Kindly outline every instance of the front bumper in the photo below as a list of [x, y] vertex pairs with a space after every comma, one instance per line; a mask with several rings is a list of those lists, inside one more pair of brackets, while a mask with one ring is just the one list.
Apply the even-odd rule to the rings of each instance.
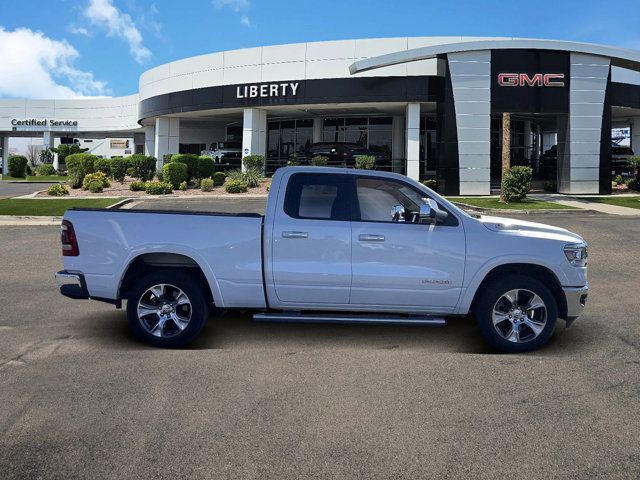
[[567, 322], [567, 326], [582, 314], [584, 310], [588, 295], [589, 287], [587, 285], [583, 287], [563, 287], [567, 306], [567, 313], [566, 318]]
[[55, 277], [61, 294], [69, 298], [76, 299], [88, 299], [89, 297], [84, 276], [83, 274], [79, 273], [70, 272], [66, 270], [56, 272]]

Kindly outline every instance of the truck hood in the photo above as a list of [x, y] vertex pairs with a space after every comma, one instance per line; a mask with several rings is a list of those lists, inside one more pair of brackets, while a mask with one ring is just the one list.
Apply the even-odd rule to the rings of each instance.
[[480, 222], [489, 230], [495, 232], [501, 232], [514, 234], [518, 234], [529, 237], [556, 240], [572, 243], [587, 243], [581, 236], [566, 229], [545, 224], [525, 221], [521, 220], [483, 215], [477, 219]]

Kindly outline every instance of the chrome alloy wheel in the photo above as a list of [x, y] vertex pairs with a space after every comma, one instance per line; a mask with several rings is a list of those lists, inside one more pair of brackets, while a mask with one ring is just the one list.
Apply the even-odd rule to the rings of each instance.
[[187, 327], [192, 315], [192, 306], [189, 297], [178, 287], [168, 284], [158, 284], [147, 289], [139, 299], [137, 310], [138, 319], [142, 327], [149, 333], [157, 337], [168, 338], [178, 335]]
[[492, 314], [493, 326], [500, 335], [507, 340], [514, 343], [524, 343], [533, 340], [541, 334], [547, 322], [547, 308], [541, 297], [529, 290], [523, 289], [514, 289], [503, 294], [494, 305]]

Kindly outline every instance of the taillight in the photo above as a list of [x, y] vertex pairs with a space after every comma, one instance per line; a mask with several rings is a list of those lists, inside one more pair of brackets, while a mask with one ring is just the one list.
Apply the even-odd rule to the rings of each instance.
[[73, 226], [71, 222], [67, 220], [62, 220], [61, 231], [62, 252], [63, 256], [79, 256], [79, 250], [77, 240]]

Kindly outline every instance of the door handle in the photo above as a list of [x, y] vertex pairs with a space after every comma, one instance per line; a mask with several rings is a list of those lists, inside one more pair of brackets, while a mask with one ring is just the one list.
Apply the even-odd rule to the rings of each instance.
[[283, 231], [282, 233], [282, 237], [284, 238], [297, 239], [304, 239], [308, 238], [308, 234], [307, 232], [295, 231]]
[[386, 240], [385, 239], [384, 235], [370, 234], [361, 234], [359, 235], [359, 239], [360, 241], [371, 242], [383, 242]]

